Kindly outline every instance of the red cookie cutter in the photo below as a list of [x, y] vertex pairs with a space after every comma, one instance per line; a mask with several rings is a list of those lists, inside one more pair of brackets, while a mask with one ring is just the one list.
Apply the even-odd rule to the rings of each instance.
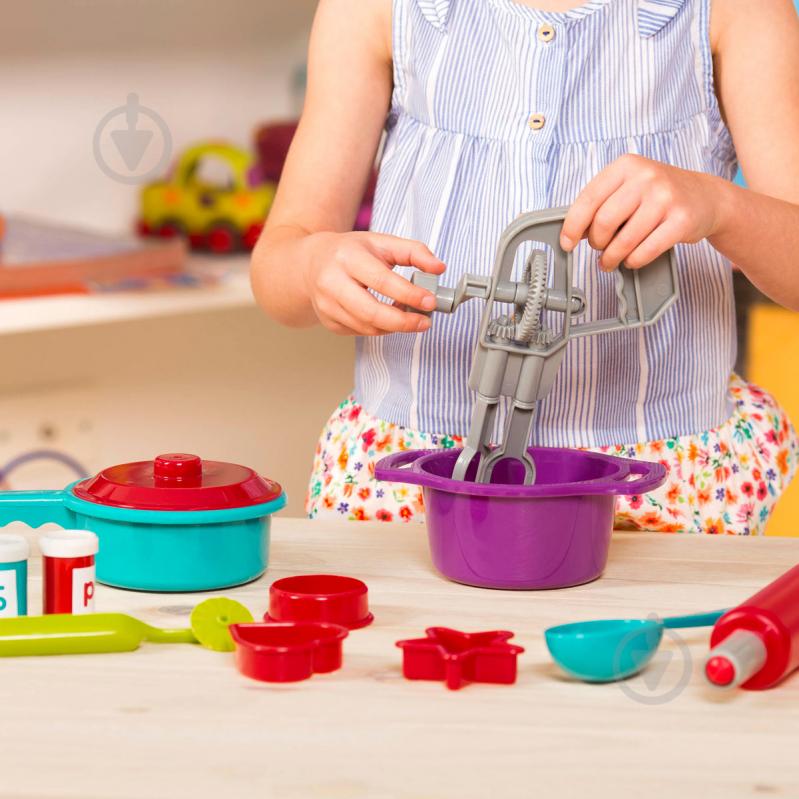
[[326, 622], [341, 625], [351, 630], [363, 627], [371, 623], [373, 618], [368, 605], [368, 587], [360, 580], [345, 576], [320, 574], [296, 576], [279, 579], [272, 584], [269, 591], [269, 609], [263, 620], [268, 621]]
[[508, 631], [495, 631], [468, 633], [442, 627], [427, 628], [425, 638], [402, 640], [395, 643], [403, 650], [403, 674], [406, 679], [445, 681], [448, 688], [455, 690], [470, 682], [514, 684], [517, 674], [517, 656], [525, 651], [522, 647], [507, 642], [515, 634]]
[[230, 625], [229, 629], [235, 645], [235, 661], [240, 672], [253, 679], [269, 682], [292, 682], [307, 679], [315, 673], [327, 673], [339, 669], [342, 664], [342, 643], [349, 630], [339, 625], [323, 623], [287, 622], [283, 623], [243, 623]]

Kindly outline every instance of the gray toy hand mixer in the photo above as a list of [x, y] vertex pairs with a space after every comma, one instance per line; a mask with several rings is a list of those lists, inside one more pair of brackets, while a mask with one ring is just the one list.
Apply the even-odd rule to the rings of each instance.
[[[673, 250], [665, 253], [639, 271], [620, 266], [616, 271], [617, 316], [574, 325], [572, 319], [585, 311], [585, 295], [572, 285], [573, 253], [563, 251], [558, 242], [567, 207], [522, 214], [502, 233], [492, 276], [465, 274], [455, 288], [441, 287], [437, 276], [414, 272], [411, 282], [436, 294], [436, 311], [449, 313], [467, 300], [478, 298], [486, 301], [468, 383], [477, 395], [470, 428], [463, 451], [458, 458], [451, 478], [463, 481], [474, 456], [481, 455], [475, 481], [490, 482], [494, 465], [504, 458], [513, 458], [524, 464], [526, 485], [535, 482], [535, 464], [527, 449], [533, 425], [536, 403], [550, 392], [570, 338], [641, 327], [656, 322], [679, 296]], [[517, 250], [526, 241], [540, 242], [552, 248], [552, 275], [546, 250], [533, 250], [526, 263], [522, 281], [511, 279]], [[499, 400], [503, 395], [511, 400], [502, 442], [496, 447], [490, 446]], [[494, 310], [495, 303], [506, 303], [514, 307], [513, 315], [502, 315]], [[543, 312], [561, 314], [559, 323], [549, 328]]]

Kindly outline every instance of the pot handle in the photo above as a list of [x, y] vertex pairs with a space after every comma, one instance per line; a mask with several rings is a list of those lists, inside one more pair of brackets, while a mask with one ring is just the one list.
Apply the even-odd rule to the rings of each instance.
[[646, 493], [660, 486], [665, 482], [667, 475], [667, 468], [659, 463], [639, 461], [629, 461], [629, 475], [641, 475], [637, 479], [629, 480], [623, 480], [618, 483], [619, 489], [614, 493], [625, 495], [637, 495]]
[[0, 492], [0, 527], [15, 522], [21, 522], [33, 528], [37, 528], [47, 523], [54, 523], [65, 528], [73, 527], [75, 522], [74, 514], [67, 508], [64, 502], [67, 492], [63, 490], [51, 490], [47, 491], [10, 491]]
[[428, 480], [426, 476], [412, 470], [412, 465], [421, 457], [435, 450], [405, 450], [390, 455], [380, 460], [375, 467], [375, 476], [379, 481], [396, 482], [412, 484], [426, 484]]

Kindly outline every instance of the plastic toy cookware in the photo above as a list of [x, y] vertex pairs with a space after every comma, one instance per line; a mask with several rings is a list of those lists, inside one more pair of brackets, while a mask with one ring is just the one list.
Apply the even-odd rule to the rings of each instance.
[[289, 577], [278, 580], [271, 585], [269, 593], [269, 609], [263, 618], [268, 621], [326, 622], [340, 625], [352, 630], [366, 626], [373, 621], [373, 616], [368, 607], [368, 587], [360, 580], [346, 576], [321, 574]]
[[403, 675], [406, 679], [443, 681], [450, 690], [458, 690], [469, 682], [512, 684], [517, 680], [517, 656], [524, 652], [524, 648], [508, 642], [515, 633], [508, 631], [495, 631], [468, 633], [442, 627], [427, 628], [425, 638], [401, 640], [395, 643], [403, 652]]
[[43, 616], [0, 619], [0, 657], [126, 652], [138, 649], [142, 642], [165, 643], [199, 643], [207, 648], [219, 651], [230, 651], [234, 647], [228, 629], [231, 623], [251, 621], [252, 617], [248, 610], [238, 602], [224, 598], [212, 598], [199, 604], [192, 613], [191, 628], [173, 629], [156, 628], [128, 615], [120, 613], [100, 613], [80, 615], [66, 614], [52, 614]]
[[624, 679], [641, 671], [650, 661], [659, 647], [664, 629], [711, 626], [723, 615], [725, 610], [683, 616], [662, 618], [601, 620], [571, 623], [549, 628], [544, 632], [547, 646], [555, 662], [568, 674], [586, 682], [608, 682]]
[[229, 629], [236, 646], [235, 662], [241, 673], [253, 679], [269, 682], [293, 682], [307, 679], [315, 673], [327, 673], [339, 669], [342, 664], [342, 643], [349, 630], [339, 625], [315, 622], [284, 622], [276, 623], [233, 624]]
[[460, 449], [403, 451], [384, 458], [376, 466], [375, 475], [381, 480], [422, 485], [432, 562], [443, 575], [455, 581], [481, 587], [509, 589], [561, 588], [588, 582], [601, 576], [606, 564], [613, 523], [616, 495], [640, 495], [661, 485], [666, 478], [666, 468], [660, 464], [633, 461], [579, 450], [535, 447], [529, 450], [537, 466], [536, 484], [524, 484], [524, 465], [510, 457], [495, 464], [490, 483], [473, 482], [480, 457], [473, 459], [464, 481], [451, 478]]
[[259, 577], [267, 567], [271, 515], [285, 506], [286, 499], [280, 485], [241, 465], [205, 460], [190, 454], [165, 454], [152, 460], [113, 466], [88, 479], [71, 484], [65, 490], [0, 492], [0, 525], [19, 520], [35, 528], [50, 521], [66, 528], [82, 528], [96, 533], [101, 543], [96, 563], [98, 581], [123, 588], [163, 592], [213, 590], [244, 583]]

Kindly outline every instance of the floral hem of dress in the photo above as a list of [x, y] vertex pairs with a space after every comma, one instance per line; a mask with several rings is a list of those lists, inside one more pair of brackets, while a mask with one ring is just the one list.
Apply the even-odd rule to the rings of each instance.
[[[620, 497], [616, 509], [616, 528], [674, 532], [754, 535], [763, 533], [773, 508], [795, 473], [799, 449], [796, 434], [786, 415], [770, 394], [734, 375], [729, 384], [735, 411], [729, 420], [717, 428], [698, 434], [643, 443], [594, 448], [598, 452], [641, 460], [659, 462], [666, 466], [670, 475], [662, 487], [645, 495]], [[420, 486], [378, 482], [373, 475], [376, 461], [394, 452], [413, 449], [446, 449], [462, 446], [462, 437], [417, 432], [371, 416], [351, 395], [341, 403], [326, 425], [316, 449], [306, 506], [310, 518], [330, 517], [356, 520], [401, 521], [424, 521], [424, 501]]]

